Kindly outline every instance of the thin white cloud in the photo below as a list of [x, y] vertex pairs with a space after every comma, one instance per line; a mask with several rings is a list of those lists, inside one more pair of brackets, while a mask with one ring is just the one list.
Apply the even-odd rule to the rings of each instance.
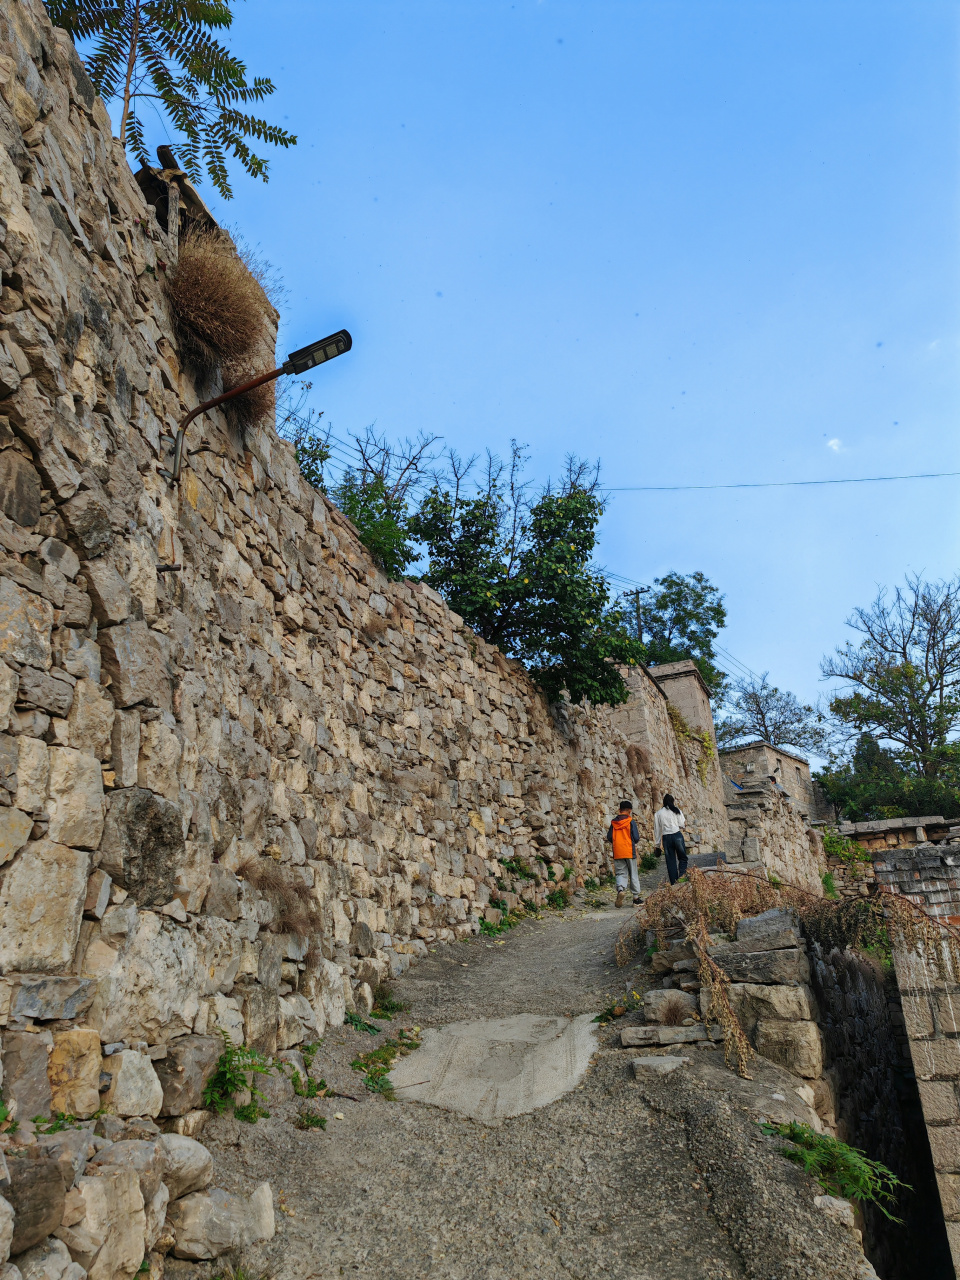
[[840, 438], [833, 438], [827, 441], [827, 447], [835, 452], [840, 452], [842, 445]]

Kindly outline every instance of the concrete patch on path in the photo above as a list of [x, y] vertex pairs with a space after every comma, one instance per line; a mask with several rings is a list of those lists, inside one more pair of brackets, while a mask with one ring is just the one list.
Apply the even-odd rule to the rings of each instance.
[[597, 1047], [595, 1036], [598, 1027], [590, 1013], [572, 1019], [521, 1014], [499, 1019], [458, 1023], [424, 1031], [421, 1050], [401, 1060], [390, 1074], [398, 1099], [430, 1104], [474, 1119], [489, 1122], [527, 1113], [550, 1104], [579, 1085]]

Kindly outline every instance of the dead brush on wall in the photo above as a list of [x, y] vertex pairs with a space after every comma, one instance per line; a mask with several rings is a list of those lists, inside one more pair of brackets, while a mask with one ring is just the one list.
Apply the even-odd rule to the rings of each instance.
[[238, 869], [237, 874], [264, 896], [274, 908], [274, 917], [268, 928], [273, 932], [292, 935], [301, 939], [309, 938], [318, 932], [322, 924], [319, 907], [310, 888], [294, 868], [288, 868], [269, 857], [257, 857], [246, 860]]
[[218, 231], [191, 227], [180, 240], [178, 262], [166, 281], [166, 293], [172, 310], [182, 357], [196, 375], [209, 379], [219, 367], [240, 370], [265, 332], [269, 321], [268, 303], [261, 287], [251, 274], [227, 236]]
[[[265, 421], [274, 419], [276, 407], [276, 384], [269, 381], [225, 403], [222, 408], [230, 424], [243, 436], [248, 429], [256, 427]], [[239, 360], [226, 363], [223, 369], [223, 383], [225, 388], [229, 389], [255, 377], [266, 370], [255, 368], [250, 361]]]

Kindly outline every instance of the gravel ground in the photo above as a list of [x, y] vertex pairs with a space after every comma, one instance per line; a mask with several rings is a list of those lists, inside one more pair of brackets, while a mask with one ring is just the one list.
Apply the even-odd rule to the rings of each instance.
[[[215, 1154], [219, 1185], [241, 1190], [270, 1180], [279, 1211], [277, 1238], [243, 1258], [246, 1274], [288, 1280], [330, 1280], [344, 1275], [371, 1280], [585, 1280], [599, 1275], [620, 1280], [703, 1280], [855, 1277], [857, 1252], [848, 1233], [826, 1221], [811, 1203], [819, 1189], [777, 1154], [771, 1140], [760, 1138], [750, 1110], [764, 1094], [798, 1082], [768, 1063], [745, 1086], [722, 1066], [722, 1053], [690, 1050], [693, 1061], [682, 1073], [640, 1085], [628, 1067], [636, 1052], [619, 1048], [619, 1030], [631, 1017], [599, 1030], [595, 1061], [581, 1086], [547, 1108], [494, 1125], [478, 1123], [429, 1106], [390, 1101], [368, 1092], [349, 1062], [383, 1040], [344, 1027], [326, 1036], [311, 1072], [348, 1097], [278, 1103], [255, 1127], [225, 1117], [211, 1120], [203, 1137]], [[436, 949], [395, 984], [394, 994], [410, 1005], [385, 1031], [526, 1012], [563, 1016], [601, 1009], [619, 992], [649, 984], [638, 967], [616, 970], [612, 943], [630, 911], [612, 909], [613, 893], [607, 889], [566, 910], [523, 922], [499, 940], [481, 938]], [[291, 1123], [302, 1109], [327, 1115], [327, 1131], [300, 1131]], [[222, 1266], [200, 1268], [168, 1260], [168, 1275], [222, 1274]]]

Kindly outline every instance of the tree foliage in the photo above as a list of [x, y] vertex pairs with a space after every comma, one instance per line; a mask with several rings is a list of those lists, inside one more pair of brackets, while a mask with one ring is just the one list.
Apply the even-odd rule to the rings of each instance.
[[410, 523], [411, 534], [424, 544], [427, 564], [423, 577], [483, 638], [523, 661], [553, 701], [565, 691], [573, 702], [616, 703], [626, 700], [626, 686], [616, 665], [639, 661], [642, 648], [626, 627], [622, 611], [613, 606], [609, 583], [592, 562], [603, 502], [596, 490], [596, 472], [572, 457], [559, 488], [531, 497], [529, 485], [521, 480], [523, 452], [515, 443], [508, 464], [489, 456], [483, 481], [473, 493], [465, 484], [471, 466], [452, 457], [450, 474], [436, 479]]
[[626, 593], [620, 606], [635, 622], [637, 634], [643, 644], [644, 662], [654, 665], [690, 659], [695, 662], [713, 698], [717, 701], [724, 696], [727, 675], [718, 667], [713, 643], [727, 620], [722, 595], [700, 571], [685, 575], [672, 571], [653, 581], [653, 587], [645, 592]]
[[121, 101], [120, 139], [142, 164], [149, 164], [144, 109], [149, 103], [181, 137], [177, 152], [184, 171], [197, 182], [205, 171], [223, 197], [232, 197], [227, 160], [233, 157], [249, 175], [267, 180], [268, 163], [251, 149], [248, 138], [287, 148], [296, 143], [296, 136], [242, 109], [273, 94], [275, 87], [269, 79], [258, 76], [248, 83], [246, 66], [211, 34], [231, 27], [233, 16], [228, 0], [46, 0], [51, 19], [78, 40], [91, 42], [86, 64], [93, 83], [105, 101]]
[[830, 703], [830, 710], [849, 736], [858, 738], [865, 733], [887, 748], [906, 775], [955, 782], [960, 758], [957, 736], [960, 725], [960, 578], [928, 584], [918, 576], [908, 576], [905, 585], [890, 592], [881, 588], [871, 606], [856, 609], [847, 624], [862, 636], [858, 644], [848, 642], [822, 661], [822, 675], [845, 682]]
[[847, 820], [866, 821], [899, 817], [940, 815], [948, 819], [960, 817], [960, 795], [955, 780], [928, 777], [904, 766], [896, 753], [883, 747], [869, 733], [861, 733], [849, 758], [836, 758], [816, 776], [826, 795]]
[[800, 751], [822, 752], [828, 740], [822, 714], [810, 705], [801, 704], [794, 694], [771, 685], [768, 678], [769, 673], [764, 672], [762, 676], [734, 681], [728, 698], [729, 714], [715, 725], [719, 746], [731, 746], [758, 739], [778, 747], [791, 747]]

